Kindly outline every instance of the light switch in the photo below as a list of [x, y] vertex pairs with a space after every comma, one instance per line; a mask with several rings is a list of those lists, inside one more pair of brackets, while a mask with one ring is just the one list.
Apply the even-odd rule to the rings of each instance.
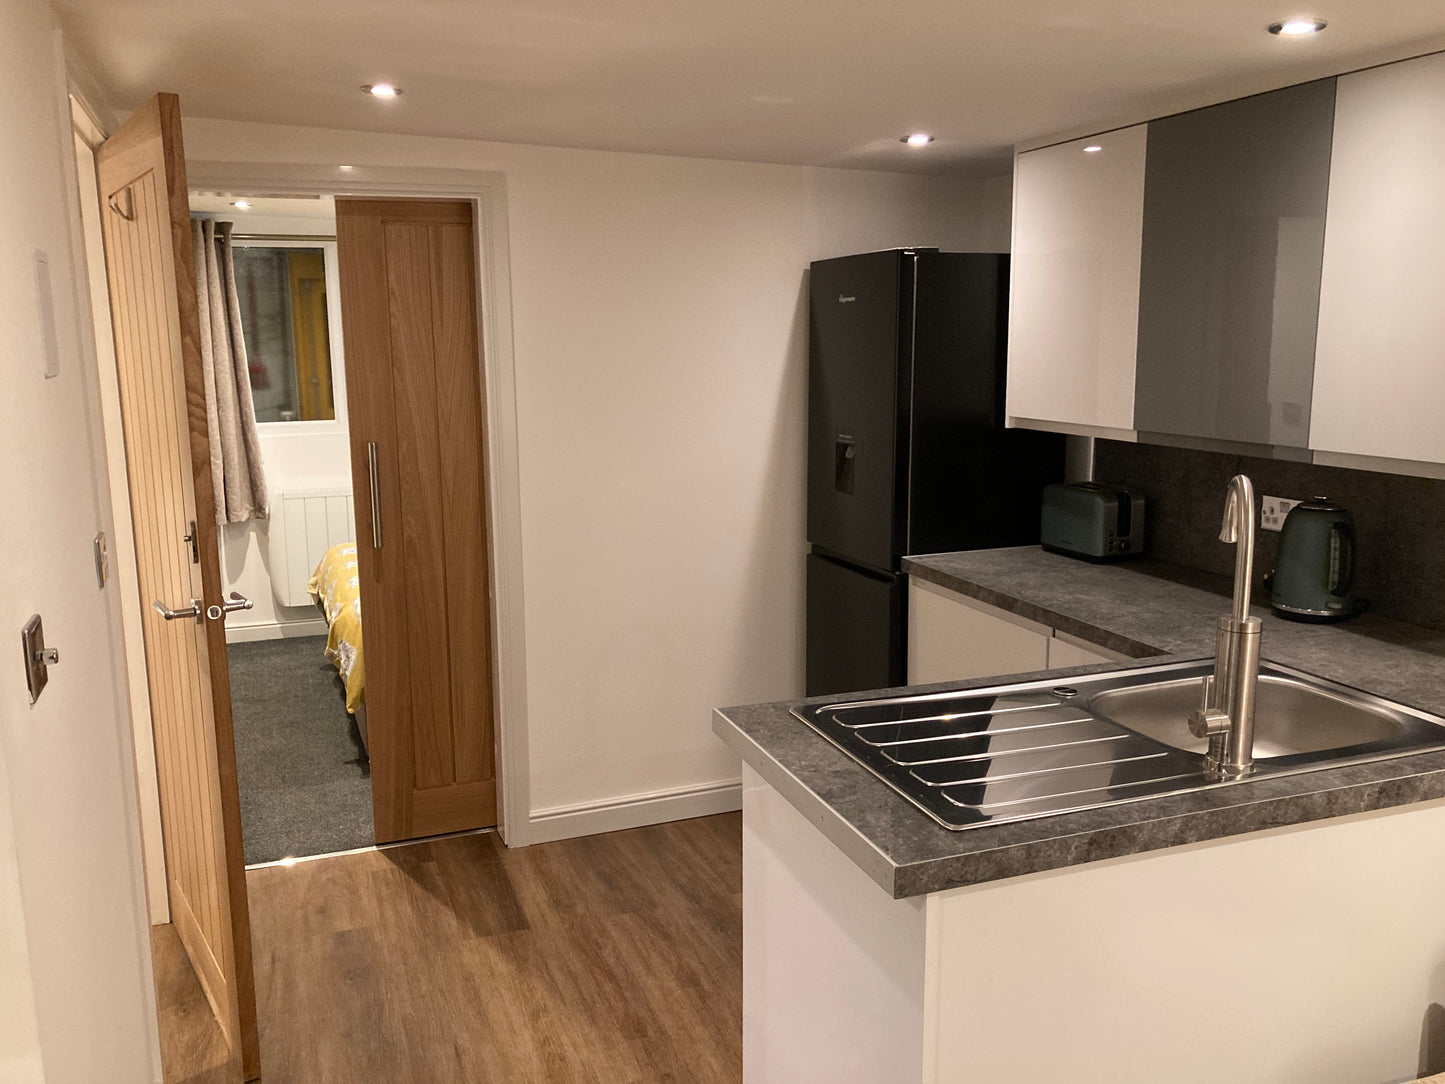
[[1289, 511], [1301, 501], [1297, 500], [1266, 495], [1261, 498], [1261, 509], [1260, 526], [1263, 530], [1280, 532]]
[[33, 259], [42, 345], [44, 356], [44, 375], [47, 379], [57, 377], [60, 372], [60, 361], [51, 278], [47, 252], [36, 249], [33, 255]]

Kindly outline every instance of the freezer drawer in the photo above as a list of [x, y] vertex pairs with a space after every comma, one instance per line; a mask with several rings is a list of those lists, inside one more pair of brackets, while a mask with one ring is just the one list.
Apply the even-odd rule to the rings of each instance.
[[806, 693], [807, 697], [904, 685], [906, 680], [906, 582], [904, 576], [879, 574], [813, 552], [807, 556], [806, 615]]

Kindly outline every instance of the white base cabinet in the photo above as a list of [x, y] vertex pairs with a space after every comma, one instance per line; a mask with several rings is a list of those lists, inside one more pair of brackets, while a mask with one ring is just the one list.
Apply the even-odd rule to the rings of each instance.
[[743, 960], [743, 1079], [750, 1084], [798, 1084], [857, 1080], [875, 1084], [922, 1079], [925, 971], [925, 901], [892, 899], [745, 763], [743, 770], [744, 955]]
[[1354, 1084], [1415, 1079], [1445, 992], [1445, 801], [1257, 833], [900, 900], [891, 899], [756, 772], [744, 765], [744, 1084], [1037, 1084], [1043, 1080], [1090, 1084]]
[[1090, 644], [1059, 630], [1053, 630], [1050, 640], [1048, 665], [1050, 669], [1121, 661], [1129, 657], [1097, 645]]
[[1037, 623], [910, 576], [908, 606], [908, 683], [912, 685], [1014, 674], [1120, 660], [1126, 657]]

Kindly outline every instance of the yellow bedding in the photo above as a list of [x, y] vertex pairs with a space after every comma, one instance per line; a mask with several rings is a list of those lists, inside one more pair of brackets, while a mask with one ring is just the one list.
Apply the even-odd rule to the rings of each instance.
[[325, 657], [337, 667], [345, 685], [347, 710], [354, 714], [364, 702], [364, 670], [360, 596], [355, 543], [345, 543], [333, 547], [324, 555], [308, 585], [308, 591], [325, 615], [329, 628]]

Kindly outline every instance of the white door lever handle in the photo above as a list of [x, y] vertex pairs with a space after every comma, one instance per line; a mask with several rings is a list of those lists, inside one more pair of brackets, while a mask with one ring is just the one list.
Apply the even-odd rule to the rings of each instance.
[[212, 620], [221, 620], [226, 614], [239, 610], [248, 610], [254, 608], [254, 602], [244, 597], [238, 592], [232, 591], [227, 599], [218, 606], [214, 604], [207, 609], [206, 616]]
[[167, 622], [181, 618], [193, 618], [198, 624], [202, 617], [203, 612], [201, 600], [192, 598], [188, 607], [172, 610], [159, 601], [153, 601], [153, 610], [162, 616]]

